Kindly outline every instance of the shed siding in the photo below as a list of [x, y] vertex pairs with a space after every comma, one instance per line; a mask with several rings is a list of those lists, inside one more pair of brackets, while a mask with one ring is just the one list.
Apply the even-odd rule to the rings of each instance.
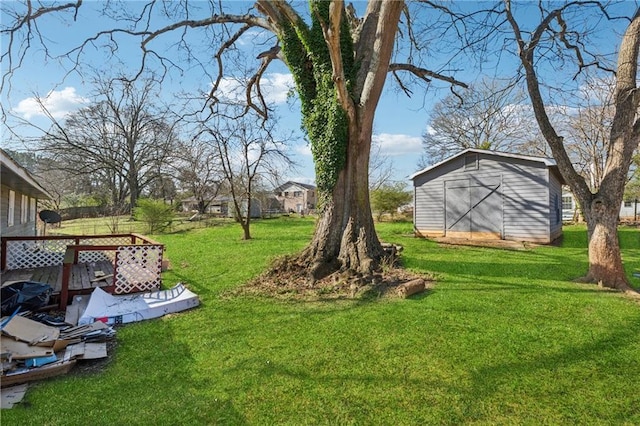
[[445, 182], [460, 179], [468, 179], [473, 183], [501, 178], [502, 183], [499, 189], [502, 196], [503, 220], [502, 237], [506, 239], [543, 242], [549, 242], [561, 234], [561, 225], [554, 222], [555, 215], [553, 198], [560, 189], [559, 181], [552, 175], [544, 163], [516, 158], [500, 157], [479, 153], [479, 161], [477, 170], [469, 169], [465, 170], [465, 155], [461, 156], [443, 164], [414, 178], [415, 194], [414, 225], [417, 233], [428, 236], [442, 236], [445, 232]]

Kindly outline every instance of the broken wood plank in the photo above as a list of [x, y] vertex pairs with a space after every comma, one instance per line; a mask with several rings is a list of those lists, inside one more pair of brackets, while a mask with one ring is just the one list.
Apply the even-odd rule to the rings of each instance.
[[104, 282], [105, 284], [107, 283], [107, 279], [113, 277], [113, 274], [109, 274], [107, 275], [103, 275], [90, 281], [91, 283]]

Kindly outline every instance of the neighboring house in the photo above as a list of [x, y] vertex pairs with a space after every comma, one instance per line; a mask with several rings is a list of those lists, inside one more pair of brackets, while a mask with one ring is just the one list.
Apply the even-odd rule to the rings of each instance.
[[[216, 215], [227, 216], [229, 203], [230, 202], [229, 197], [216, 197], [210, 201], [205, 211], [207, 213]], [[198, 200], [194, 197], [190, 197], [182, 200], [182, 210], [186, 212], [198, 212]]]
[[[571, 221], [579, 219], [580, 215], [580, 209], [573, 195], [569, 190], [564, 190], [562, 197], [562, 216], [564, 221]], [[624, 220], [637, 221], [640, 217], [640, 199], [626, 199], [622, 202], [619, 216], [620, 220]]]
[[439, 237], [444, 236], [457, 238], [498, 239], [549, 243], [562, 235], [562, 188], [563, 180], [553, 159], [473, 149], [467, 149], [452, 157], [416, 173], [410, 177], [413, 181], [415, 193], [414, 228], [416, 235], [428, 237]]
[[1, 185], [0, 202], [0, 235], [5, 236], [36, 236], [38, 231], [37, 224], [38, 200], [48, 199], [52, 198], [47, 192], [30, 173], [11, 158], [4, 150], [0, 149], [0, 181]]
[[280, 203], [283, 210], [289, 212], [303, 213], [305, 214], [316, 208], [317, 198], [316, 186], [290, 181], [289, 181], [274, 189], [274, 194]]

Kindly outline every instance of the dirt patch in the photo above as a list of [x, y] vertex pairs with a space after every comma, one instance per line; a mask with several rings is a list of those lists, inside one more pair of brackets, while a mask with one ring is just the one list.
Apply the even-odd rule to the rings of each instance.
[[116, 338], [106, 341], [107, 347], [107, 357], [98, 359], [88, 360], [78, 360], [69, 374], [86, 375], [97, 374], [103, 372], [110, 363], [114, 360], [117, 343]]
[[476, 240], [460, 238], [436, 237], [437, 238], [430, 238], [442, 246], [465, 246], [480, 247], [495, 248], [509, 250], [528, 250], [532, 248], [540, 246], [540, 244], [529, 242], [494, 239], [481, 240], [480, 238]]
[[425, 290], [432, 288], [434, 281], [430, 276], [409, 271], [397, 265], [386, 266], [376, 273], [367, 276], [341, 271], [335, 272], [321, 279], [310, 279], [308, 273], [310, 265], [301, 265], [292, 258], [284, 258], [277, 261], [270, 270], [245, 285], [234, 291], [234, 294], [246, 294], [267, 296], [284, 299], [309, 300], [360, 299], [393, 297], [398, 297], [397, 292], [399, 286], [413, 280], [420, 278], [425, 281]]

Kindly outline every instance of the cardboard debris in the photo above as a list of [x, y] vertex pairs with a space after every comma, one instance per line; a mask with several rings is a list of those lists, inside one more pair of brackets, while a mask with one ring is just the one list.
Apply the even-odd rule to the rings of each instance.
[[38, 357], [27, 359], [24, 361], [25, 367], [30, 368], [39, 367], [52, 363], [56, 362], [58, 360], [56, 355], [54, 353], [53, 355], [42, 357]]
[[5, 325], [2, 331], [5, 335], [9, 336], [32, 345], [45, 346], [52, 347], [59, 336], [59, 329], [54, 327], [48, 326], [39, 322], [28, 319], [19, 315], [16, 315]]
[[5, 387], [37, 380], [40, 380], [68, 373], [75, 363], [75, 359], [70, 361], [60, 361], [40, 367], [30, 369], [25, 367], [14, 370], [11, 371], [2, 376], [1, 386]]
[[160, 317], [169, 313], [180, 312], [198, 306], [199, 302], [198, 296], [186, 288], [183, 284], [179, 283], [171, 289], [132, 295], [113, 296], [98, 288], [94, 290], [85, 311], [79, 319], [77, 324], [84, 324], [96, 321], [102, 321], [108, 324], [122, 324]]
[[12, 359], [21, 360], [36, 357], [40, 357], [52, 355], [54, 353], [53, 348], [42, 347], [28, 344], [28, 343], [22, 341], [18, 341], [6, 336], [0, 336], [0, 346], [2, 347], [2, 351], [9, 353], [9, 358]]
[[105, 358], [108, 356], [107, 351], [107, 347], [106, 342], [96, 343], [88, 343], [82, 342], [77, 344], [71, 345], [66, 350], [64, 357], [70, 359], [76, 358], [77, 359], [96, 359]]
[[65, 322], [74, 326], [78, 324], [78, 320], [86, 308], [90, 298], [90, 295], [78, 295], [74, 296], [71, 304], [67, 306], [65, 318]]
[[0, 384], [2, 388], [65, 374], [69, 371], [78, 359], [95, 359], [107, 357], [107, 348], [106, 341], [114, 337], [115, 332], [112, 328], [101, 322], [72, 327], [66, 325], [59, 328], [46, 325], [21, 316], [15, 316], [5, 324], [0, 337], [2, 349], [2, 373]]
[[27, 390], [28, 385], [25, 383], [6, 388], [2, 388], [0, 391], [1, 399], [1, 409], [9, 409], [13, 407], [17, 403], [21, 402]]

